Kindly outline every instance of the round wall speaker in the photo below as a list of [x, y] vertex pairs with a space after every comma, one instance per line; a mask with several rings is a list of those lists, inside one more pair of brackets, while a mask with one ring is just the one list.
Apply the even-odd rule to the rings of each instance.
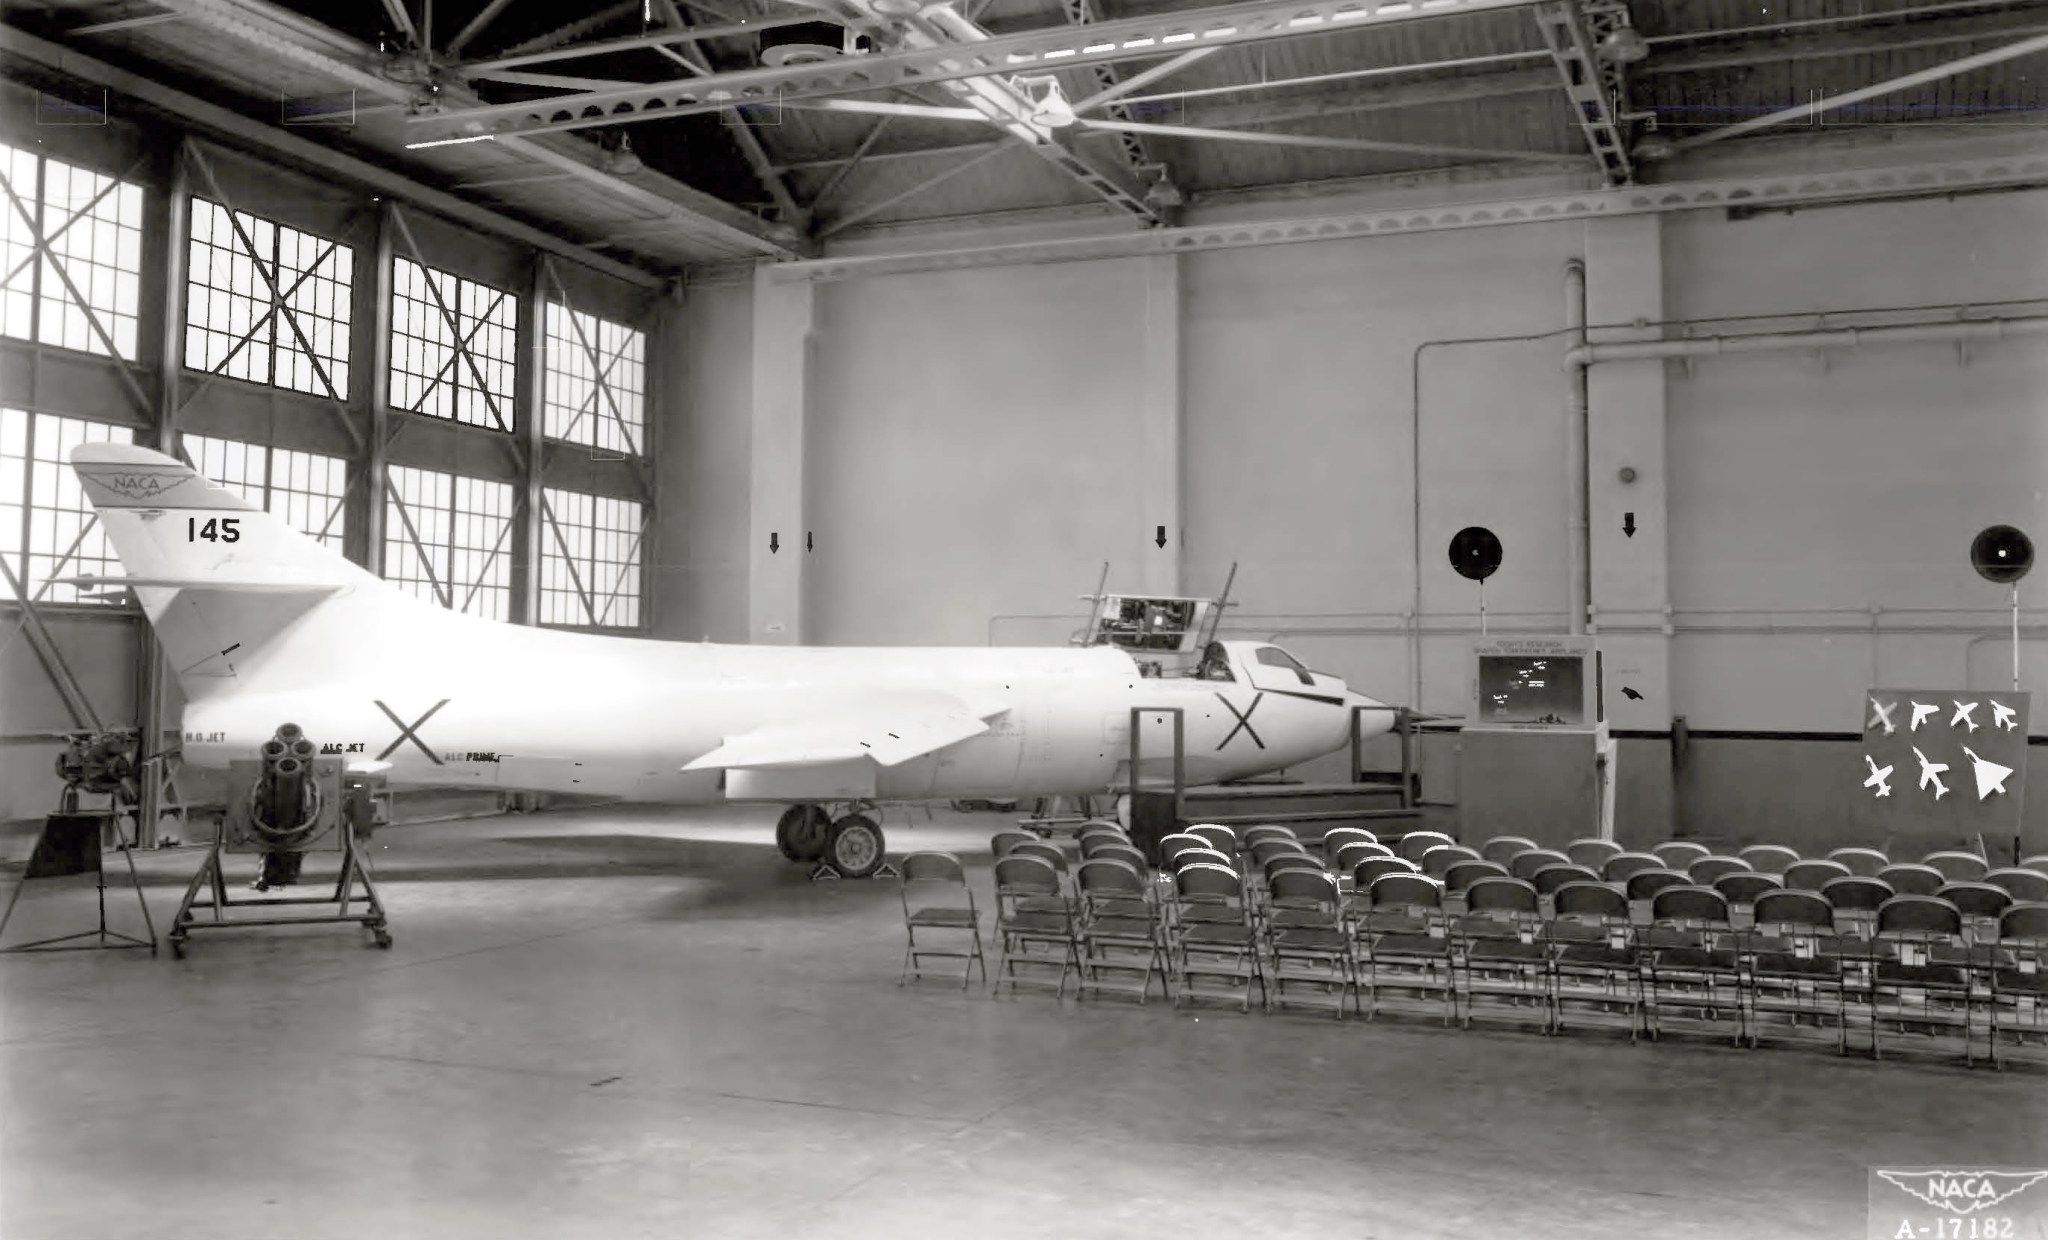
[[1468, 527], [1459, 531], [1452, 539], [1449, 548], [1450, 565], [1461, 577], [1481, 582], [1494, 573], [1502, 564], [1503, 550], [1500, 540], [1491, 530], [1484, 527]]
[[2033, 562], [2033, 547], [2027, 536], [2017, 528], [2005, 524], [1985, 528], [1972, 542], [1970, 553], [1973, 567], [1978, 574], [1988, 580], [2003, 584], [2016, 582], [2027, 574]]

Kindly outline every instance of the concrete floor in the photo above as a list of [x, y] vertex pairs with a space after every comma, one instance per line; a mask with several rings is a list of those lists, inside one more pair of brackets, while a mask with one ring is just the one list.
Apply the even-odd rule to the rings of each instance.
[[[902, 935], [894, 883], [811, 884], [772, 853], [767, 812], [587, 809], [381, 831], [374, 848], [397, 943], [384, 953], [344, 927], [196, 937], [185, 961], [131, 952], [0, 958], [0, 1235], [9, 1240], [82, 1237], [524, 1238], [1077, 1237], [1696, 1237], [1863, 1236], [1869, 1165], [2048, 1163], [2048, 1077], [1666, 1041], [1663, 1045], [1313, 1016], [1175, 1012], [1166, 1007], [896, 986]], [[891, 845], [981, 853], [1002, 817], [943, 814], [908, 831], [892, 816]], [[79, 927], [92, 897], [35, 892], [8, 942]], [[190, 848], [141, 858], [161, 928], [199, 856]], [[140, 921], [116, 899], [116, 925]]]

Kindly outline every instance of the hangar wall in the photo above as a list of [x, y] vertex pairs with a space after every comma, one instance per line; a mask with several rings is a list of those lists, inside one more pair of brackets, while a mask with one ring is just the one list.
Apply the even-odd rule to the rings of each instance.
[[[1160, 323], [1146, 263], [1175, 263], [1179, 399], [1171, 468], [1184, 512], [1173, 570], [1187, 593], [1212, 593], [1239, 562], [1230, 631], [1280, 640], [1365, 691], [1449, 714], [1465, 708], [1465, 651], [1478, 630], [1478, 589], [1449, 571], [1443, 547], [1467, 523], [1494, 527], [1508, 554], [1485, 594], [1490, 631], [1564, 632], [1568, 602], [1564, 263], [1612, 241], [1616, 222], [1544, 224], [1220, 251], [1189, 256], [901, 275], [818, 285], [812, 331], [807, 517], [823, 541], [805, 564], [806, 641], [1011, 644], [1063, 640], [1103, 559], [1119, 584], [1156, 563], [1152, 519], [1132, 496], [1169, 467], [1137, 427], [1164, 376], [1142, 359]], [[1634, 460], [1645, 479], [1624, 492], [1595, 444], [1594, 514], [1642, 505], [1646, 526], [1633, 538], [1595, 529], [1595, 607], [1616, 590], [1615, 554], [1648, 556], [1649, 598], [1669, 600], [1672, 635], [1637, 622], [1670, 693], [1624, 732], [1620, 808], [1624, 838], [1647, 842], [1679, 832], [1738, 844], [1762, 834], [1820, 845], [1842, 842], [1847, 811], [1808, 794], [1812, 764], [1853, 759], [1859, 692], [1874, 682], [2005, 684], [1999, 592], [1967, 568], [1968, 538], [1994, 520], [2048, 531], [2048, 361], [2020, 340], [1973, 351], [1921, 346], [1664, 362], [1661, 403], [1631, 381], [1661, 364], [1594, 367], [1595, 437], [1647, 420], [1657, 459]], [[1647, 270], [1593, 262], [1592, 306], [1654, 305], [1698, 335], [1927, 320], [1927, 312], [1847, 313], [2048, 297], [2048, 257], [2033, 242], [2048, 222], [2048, 195], [2036, 192], [1756, 214], [1682, 213], [1648, 222]], [[693, 343], [693, 390], [725, 393], [724, 409], [692, 404], [703, 442], [728, 445], [743, 433], [736, 329], [748, 288], [692, 289], [685, 315]], [[1456, 739], [1438, 736], [1422, 745], [1427, 796], [1453, 796]], [[697, 594], [678, 599], [681, 614], [731, 624], [730, 599]], [[2027, 686], [2048, 684], [2038, 609], [2027, 642]], [[1414, 522], [1420, 509], [1420, 662], [1404, 626], [1417, 597]], [[1685, 716], [1692, 738], [1674, 764], [1670, 717]], [[2032, 797], [2029, 832], [2048, 826], [2048, 795]]]

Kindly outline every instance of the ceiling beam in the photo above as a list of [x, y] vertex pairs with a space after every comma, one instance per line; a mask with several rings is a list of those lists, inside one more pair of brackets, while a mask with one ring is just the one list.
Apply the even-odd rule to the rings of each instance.
[[[1582, 131], [1589, 152], [1607, 185], [1624, 185], [1633, 181], [1634, 172], [1622, 114], [1626, 112], [1620, 69], [1597, 51], [1592, 15], [1581, 0], [1550, 0], [1535, 7], [1534, 17], [1555, 67], [1573, 119]], [[1610, 28], [1614, 24], [1613, 9], [1609, 5], [1603, 13]]]
[[1530, 162], [1551, 165], [1580, 162], [1583, 157], [1576, 153], [1536, 152], [1522, 150], [1470, 148], [1455, 146], [1251, 131], [1222, 130], [1196, 126], [1090, 121], [1085, 122], [1090, 129], [1113, 132], [1130, 132], [1185, 139], [1228, 141], [1310, 148], [1460, 157], [1476, 161]]
[[469, 74], [552, 61], [658, 48], [686, 40], [699, 40], [739, 36], [800, 24], [810, 24], [825, 20], [822, 14], [734, 22], [719, 26], [696, 27], [683, 35], [672, 29], [635, 36], [628, 36], [568, 46], [552, 46], [548, 49], [520, 53], [510, 52], [467, 63], [457, 63], [449, 66], [453, 71]]
[[458, 55], [463, 47], [502, 13], [513, 0], [491, 0], [468, 22], [464, 25], [442, 50], [450, 57]]
[[10, 28], [0, 51], [42, 69], [101, 86], [157, 111], [206, 136], [409, 202], [447, 218], [572, 261], [603, 274], [645, 289], [659, 289], [667, 283], [663, 278], [595, 252], [549, 231], [533, 226], [456, 195], [423, 184], [389, 168], [374, 164], [174, 89], [21, 30]]
[[405, 0], [382, 0], [383, 6], [387, 15], [399, 33], [403, 35], [407, 46], [416, 46], [420, 43], [419, 34], [407, 9]]
[[1790, 122], [1811, 119], [1846, 106], [2023, 57], [2048, 51], [2048, 35], [2038, 35], [1996, 49], [1876, 83], [1869, 86], [1817, 99], [1810, 103], [1765, 114], [1687, 138], [1673, 144], [1673, 151], [1682, 151]]
[[[602, 154], [592, 142], [512, 136], [498, 139], [497, 146], [517, 156], [573, 174], [612, 199], [676, 220], [683, 229], [709, 245], [736, 249], [758, 256], [788, 258], [805, 249], [794, 229], [762, 220], [757, 215], [672, 178], [652, 172], [630, 179], [614, 176], [599, 165]], [[163, 0], [214, 29], [275, 56], [353, 86], [372, 99], [403, 106], [414, 98], [414, 89], [370, 71], [376, 54], [358, 39], [265, 0]], [[477, 98], [461, 83], [450, 79], [442, 84], [436, 100], [454, 108], [477, 105]], [[364, 125], [352, 135], [359, 142], [406, 140], [404, 126], [394, 125], [379, 133]], [[359, 119], [372, 113], [374, 105], [357, 108]]]
[[802, 65], [739, 71], [646, 87], [600, 91], [548, 100], [451, 110], [442, 115], [408, 118], [428, 137], [482, 133], [535, 134], [717, 111], [733, 102], [840, 95], [914, 84], [1038, 72], [1152, 57], [1200, 46], [1245, 44], [1397, 24], [1421, 18], [1528, 8], [1535, 0], [1435, 0], [1428, 6], [1409, 0], [1249, 0], [1243, 3], [996, 36], [969, 46], [945, 45]]

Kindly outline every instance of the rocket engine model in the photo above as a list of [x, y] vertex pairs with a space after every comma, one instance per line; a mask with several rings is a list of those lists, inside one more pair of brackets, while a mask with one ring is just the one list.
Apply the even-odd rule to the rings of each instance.
[[137, 799], [135, 783], [137, 768], [134, 759], [136, 737], [132, 731], [113, 731], [104, 733], [76, 732], [66, 735], [67, 748], [56, 757], [55, 772], [64, 785], [65, 812], [75, 812], [77, 795], [80, 791], [94, 795], [118, 795], [131, 802]]
[[261, 770], [250, 791], [248, 824], [253, 840], [264, 855], [262, 873], [254, 885], [258, 891], [295, 883], [307, 849], [334, 824], [332, 815], [323, 815], [323, 796], [312, 767], [317, 748], [296, 724], [281, 725], [261, 750]]

